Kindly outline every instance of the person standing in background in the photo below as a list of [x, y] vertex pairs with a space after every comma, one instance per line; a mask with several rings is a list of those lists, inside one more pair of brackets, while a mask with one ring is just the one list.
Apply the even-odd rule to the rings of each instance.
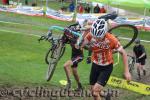
[[86, 13], [90, 13], [91, 8], [90, 7], [88, 3], [85, 8], [84, 8]]
[[72, 3], [69, 5], [69, 11], [72, 12], [76, 9], [75, 8], [74, 2], [70, 2]]
[[78, 11], [81, 15], [84, 11], [84, 8], [81, 3], [78, 7]]
[[28, 0], [25, 0], [25, 5], [28, 5]]
[[106, 13], [106, 11], [103, 5], [101, 9], [100, 7], [100, 13]]
[[136, 57], [136, 62], [138, 77], [138, 79], [141, 79], [141, 71], [143, 71], [143, 75], [145, 76], [146, 75], [146, 71], [144, 67], [146, 62], [144, 61], [147, 59], [146, 50], [145, 52], [145, 47], [140, 43], [140, 39], [136, 39], [135, 42], [135, 46], [133, 48], [133, 52], [135, 59]]
[[100, 12], [100, 8], [98, 4], [94, 7], [94, 13], [99, 13]]

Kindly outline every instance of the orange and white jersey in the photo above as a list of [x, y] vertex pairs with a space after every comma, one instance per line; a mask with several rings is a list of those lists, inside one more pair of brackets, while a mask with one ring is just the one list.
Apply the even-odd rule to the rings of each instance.
[[85, 38], [85, 40], [90, 46], [92, 50], [92, 62], [97, 63], [95, 64], [101, 65], [103, 66], [108, 65], [112, 63], [113, 63], [113, 50], [118, 50], [123, 47], [120, 45], [120, 43], [116, 37], [111, 34], [107, 33], [104, 38], [105, 39], [100, 40], [96, 40], [95, 37], [94, 39], [90, 33], [88, 33]]

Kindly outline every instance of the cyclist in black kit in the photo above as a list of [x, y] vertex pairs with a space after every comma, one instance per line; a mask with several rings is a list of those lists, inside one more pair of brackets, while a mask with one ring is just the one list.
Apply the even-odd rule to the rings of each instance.
[[[70, 32], [70, 27], [68, 31], [67, 27], [64, 32], [64, 35], [62, 39], [64, 42], [65, 43], [69, 43], [72, 49], [72, 52], [71, 59], [65, 62], [64, 66], [65, 74], [66, 72], [67, 82], [66, 89], [70, 89], [71, 87], [70, 72], [70, 66], [71, 66], [74, 77], [77, 83], [78, 87], [76, 90], [82, 90], [82, 86], [80, 81], [79, 76], [77, 72], [77, 69], [78, 63], [82, 61], [83, 59], [83, 50], [79, 49], [76, 49], [75, 46], [76, 43], [78, 38], [77, 36], [71, 34]], [[76, 29], [74, 29], [74, 27], [71, 29], [72, 31], [76, 31]], [[75, 25], [71, 25], [73, 26]]]
[[135, 42], [135, 46], [133, 48], [133, 52], [135, 59], [136, 57], [137, 71], [139, 79], [141, 79], [141, 76], [140, 71], [142, 70], [143, 71], [143, 75], [146, 75], [146, 70], [144, 69], [145, 61], [147, 57], [144, 46], [141, 44], [140, 43], [140, 39], [136, 39]]

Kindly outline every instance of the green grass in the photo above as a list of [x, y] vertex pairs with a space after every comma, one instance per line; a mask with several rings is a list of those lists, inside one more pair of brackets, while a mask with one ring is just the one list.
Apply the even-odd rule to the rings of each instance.
[[[118, 8], [125, 9], [127, 11], [136, 13], [142, 15], [144, 15], [144, 12], [145, 8], [137, 7], [121, 6], [113, 5], [112, 5], [113, 6]], [[150, 12], [148, 8], [146, 11], [146, 16], [150, 16]], [[138, 10], [137, 11], [137, 9], [138, 9]]]
[[[65, 2], [63, 3], [58, 1], [54, 1], [48, 0], [48, 7], [56, 10], [60, 10], [60, 8], [64, 6], [65, 7], [69, 7], [70, 2]], [[36, 0], [38, 1], [36, 2], [38, 7], [41, 7], [46, 6], [46, 0], [44, 1], [40, 0]], [[28, 6], [32, 6], [32, 3], [35, 3], [34, 0], [28, 0], [29, 2]], [[22, 5], [25, 5], [25, 0], [20, 0], [19, 4], [20, 3], [22, 3]], [[13, 0], [11, 1], [17, 2], [19, 1], [17, 0]], [[2, 1], [0, 1], [0, 4], [2, 4]]]
[[[44, 42], [38, 43], [37, 38], [38, 40], [38, 37], [26, 35], [21, 33], [16, 33], [6, 32], [0, 31], [0, 55], [1, 53], [0, 62], [0, 85], [7, 86], [29, 86], [33, 87], [40, 86], [45, 86], [49, 87], [53, 86], [62, 87], [64, 86], [60, 85], [59, 80], [66, 79], [65, 74], [63, 68], [63, 64], [64, 64], [66, 60], [70, 59], [71, 49], [69, 45], [67, 45], [67, 48], [65, 53], [61, 60], [60, 60], [53, 77], [51, 81], [50, 82], [46, 82], [45, 78], [45, 74], [47, 69], [47, 65], [45, 64], [44, 59], [45, 54], [49, 47], [49, 43], [48, 42]], [[89, 87], [88, 83], [90, 70], [90, 65], [86, 65], [85, 60], [79, 64], [78, 71], [82, 82], [85, 88]], [[121, 98], [121, 100], [133, 100], [133, 99], [138, 100], [149, 100], [149, 96], [144, 96], [130, 91], [119, 89], [120, 94], [118, 98]], [[122, 77], [122, 71], [123, 71], [121, 66], [115, 66], [112, 75], [120, 77]], [[74, 89], [76, 86], [76, 82], [75, 82], [73, 77], [71, 77], [73, 84]], [[106, 88], [111, 88], [113, 87], [108, 86]], [[87, 54], [85, 50], [85, 58]], [[150, 44], [146, 44], [147, 47]], [[118, 100], [120, 100], [120, 99], [115, 98]], [[123, 91], [123, 95], [122, 93], [121, 91]], [[114, 89], [116, 89], [116, 88], [112, 88]], [[150, 53], [150, 48], [149, 51]]]
[[[39, 45], [37, 41], [37, 37], [35, 37], [23, 35], [23, 38], [22, 35], [18, 35], [20, 34], [31, 34], [40, 35], [47, 32], [47, 28], [49, 27], [39, 26], [38, 26], [27, 24], [22, 24], [10, 23], [6, 23], [0, 22], [0, 28], [1, 26], [2, 30], [6, 30], [9, 32], [3, 33], [3, 31], [1, 31], [1, 36], [2, 34], [1, 40], [2, 40], [6, 37], [8, 37], [8, 38], [6, 38], [4, 43], [7, 43], [7, 47], [3, 46], [3, 47], [7, 48], [15, 46], [13, 47], [15, 48], [5, 49], [0, 52], [3, 54], [5, 54], [5, 52], [11, 52], [12, 55], [18, 55], [16, 56], [17, 58], [14, 58], [17, 60], [19, 58], [17, 56], [19, 56], [22, 54], [17, 54], [17, 52], [20, 53], [23, 51], [21, 50], [19, 49], [21, 48], [27, 48], [24, 51], [25, 52], [28, 47], [34, 47], [33, 51], [39, 50], [40, 47], [43, 48], [43, 47], [46, 48], [42, 51], [43, 57], [39, 56], [35, 56], [39, 59], [40, 57], [40, 60], [33, 62], [31, 62], [31, 64], [35, 64], [33, 63], [44, 61], [44, 56], [48, 48], [48, 45], [39, 44], [41, 45]], [[70, 59], [70, 53], [71, 55], [70, 48], [68, 47], [67, 53], [64, 58], [61, 59], [64, 59], [60, 61], [58, 66], [61, 65], [61, 67], [58, 67], [58, 70], [56, 70], [56, 76], [55, 74], [53, 78], [58, 80], [54, 80], [50, 83], [58, 84], [59, 79], [65, 79], [65, 76], [62, 76], [65, 75], [62, 66], [63, 68], [63, 62], [64, 64], [66, 60]], [[82, 76], [83, 75], [83, 78], [82, 80], [84, 80], [83, 83], [85, 84], [89, 83], [87, 82], [89, 81], [84, 79], [88, 79], [89, 72], [90, 68], [90, 65], [87, 65], [84, 60], [80, 65], [79, 69], [79, 73], [81, 73], [81, 78]], [[116, 67], [115, 65], [114, 70], [112, 74], [113, 75], [118, 77], [122, 77], [123, 71], [123, 67], [121, 59], [120, 62]], [[142, 39], [150, 40], [150, 38], [148, 32], [140, 32], [139, 38], [140, 37]], [[7, 58], [6, 59], [2, 61], [9, 61], [11, 59], [11, 55], [9, 55], [3, 58]], [[24, 66], [28, 65], [28, 61], [27, 61], [23, 59], [22, 62], [23, 60], [22, 64], [26, 65]], [[146, 51], [149, 52], [150, 52], [149, 48], [147, 48], [148, 46], [149, 45], [145, 43], [146, 47]], [[18, 34], [10, 34], [8, 33], [12, 33], [8, 31], [11, 31], [18, 32]], [[57, 75], [57, 73], [61, 73], [59, 72], [63, 72], [63, 75], [61, 76]], [[16, 40], [10, 41], [9, 36], [10, 38], [14, 38]], [[16, 63], [16, 61], [13, 61], [9, 64], [6, 65], [11, 65], [11, 63]], [[62, 26], [64, 26], [67, 24], [63, 23], [62, 22]], [[39, 47], [38, 48], [33, 46], [36, 45], [40, 46]], [[85, 71], [84, 74], [83, 74], [83, 70], [89, 70], [87, 71]], [[129, 48], [127, 49], [132, 49], [133, 45]], [[10, 51], [15, 51], [13, 50], [17, 50], [16, 52], [12, 52]], [[38, 17], [31, 17], [36, 19]], [[24, 46], [26, 47], [21, 47], [18, 45]], [[24, 57], [27, 59], [28, 55]], [[46, 69], [45, 67], [45, 71], [43, 73], [45, 74]], [[22, 37], [20, 40], [19, 36]], [[122, 30], [118, 31], [121, 32], [122, 32]], [[46, 67], [46, 65], [41, 65], [44, 66]], [[84, 75], [87, 75], [85, 78]], [[55, 20], [52, 22], [56, 22]], [[28, 41], [28, 37], [30, 37], [29, 39]], [[31, 54], [30, 58], [32, 56]], [[116, 59], [115, 59], [115, 63], [116, 61]], [[27, 37], [27, 42], [26, 40]], [[14, 45], [11, 44], [13, 43]], [[36, 43], [38, 44], [33, 44]], [[6, 44], [1, 44], [4, 45]], [[118, 58], [116, 57], [115, 57], [114, 58]], [[19, 66], [18, 64], [17, 67]], [[40, 75], [43, 76], [45, 75]], [[21, 16], [23, 16], [22, 14]], [[28, 17], [27, 15], [26, 17]], [[14, 35], [14, 37], [12, 36]], [[4, 35], [5, 37], [3, 37]], [[8, 39], [9, 41], [7, 41]], [[41, 54], [40, 52], [39, 54]], [[19, 60], [21, 60], [20, 58]], [[24, 68], [23, 66], [22, 68]], [[24, 43], [26, 44], [23, 44]], [[29, 54], [30, 56], [30, 53]], [[86, 53], [85, 54], [86, 56]], [[44, 77], [43, 78], [44, 80]], [[18, 82], [19, 84], [19, 81]]]
[[[47, 65], [45, 64], [44, 59], [45, 54], [49, 47], [49, 43], [47, 42], [41, 42], [39, 45], [38, 40], [37, 42], [38, 37], [27, 35], [28, 34], [33, 34], [40, 35], [46, 32], [48, 27], [52, 25], [56, 25], [65, 26], [70, 24], [72, 23], [66, 22], [58, 21], [42, 17], [43, 18], [37, 17], [33, 17], [8, 13], [1, 12], [0, 16], [0, 20], [2, 21], [6, 21], [15, 22], [15, 23], [6, 23], [0, 22], [0, 55], [1, 53], [0, 62], [0, 85], [13, 86], [30, 86], [28, 85], [35, 86], [51, 86], [55, 85], [59, 87], [61, 87], [59, 80], [66, 79], [65, 74], [63, 68], [63, 64], [64, 64], [66, 60], [70, 59], [71, 49], [69, 45], [67, 45], [67, 48], [65, 53], [62, 59], [60, 60], [51, 82], [46, 82], [45, 79], [45, 74], [47, 69]], [[88, 87], [88, 83], [90, 70], [90, 65], [85, 64], [85, 59], [79, 65], [78, 71], [81, 78], [81, 80], [85, 87]], [[114, 68], [112, 75], [119, 77], [122, 77], [123, 71], [123, 66], [120, 58], [120, 63], [116, 66]], [[122, 100], [132, 100], [129, 98], [137, 99], [141, 95], [127, 91], [126, 90], [127, 94], [124, 96], [119, 98], [122, 98]], [[145, 32], [141, 31], [139, 36], [141, 39], [150, 40], [149, 33], [150, 32]], [[145, 45], [147, 53], [148, 52], [150, 52], [149, 44], [147, 43], [142, 43]], [[73, 82], [73, 87], [77, 86], [76, 85], [73, 76], [71, 78]], [[145, 98], [140, 100], [148, 100], [149, 96], [145, 97], [142, 98]], [[130, 50], [133, 48], [133, 45], [132, 45], [127, 49]], [[23, 25], [17, 24], [16, 23], [23, 23]], [[7, 32], [2, 31], [3, 29], [4, 30], [9, 31]], [[85, 58], [87, 54], [85, 50]], [[9, 32], [10, 31], [15, 31], [13, 32]], [[148, 57], [150, 56], [148, 53]]]
[[[2, 79], [4, 83], [11, 81], [11, 84], [16, 84], [31, 83], [29, 84], [36, 83], [43, 84], [44, 77], [46, 70], [47, 66], [44, 62], [44, 58], [45, 54], [48, 49], [49, 45], [48, 43], [42, 42], [40, 45], [37, 40], [39, 38], [30, 36], [23, 34], [33, 34], [35, 30], [33, 32], [27, 33], [29, 32], [22, 34], [23, 33], [13, 34], [10, 32], [5, 32], [1, 31], [0, 34], [0, 39], [2, 42], [0, 43], [1, 47], [0, 48], [0, 52], [2, 53], [1, 58], [0, 60], [2, 65], [0, 65], [1, 69], [3, 69], [0, 73], [5, 76], [2, 76], [0, 79]], [[53, 78], [51, 82], [51, 84], [59, 84], [58, 81], [62, 79], [65, 79], [65, 74], [63, 70], [63, 65], [69, 58], [70, 60], [71, 53], [70, 46], [67, 46], [67, 52], [59, 63]], [[88, 80], [90, 69], [90, 65], [86, 65], [85, 60], [79, 65], [79, 71], [81, 78], [82, 81], [83, 79], [83, 84], [88, 84]], [[20, 26], [15, 25], [13, 28], [14, 31], [17, 31], [18, 27], [22, 29], [25, 27], [23, 26], [18, 25]], [[8, 25], [8, 27], [9, 29], [9, 24], [6, 25], [4, 23], [1, 25], [6, 27]], [[62, 73], [62, 75], [57, 75], [58, 73]], [[33, 27], [38, 30], [38, 27]], [[7, 31], [11, 31], [13, 29], [9, 30], [7, 29]], [[87, 54], [85, 52], [85, 58]], [[25, 76], [27, 75], [32, 75], [30, 76]], [[117, 75], [119, 75], [117, 71]], [[2, 67], [6, 66], [5, 67], [5, 68]], [[120, 69], [122, 69], [121, 66]], [[11, 76], [11, 78], [8, 77]], [[8, 74], [3, 74], [6, 73]], [[13, 56], [13, 60], [12, 58]]]
[[28, 35], [11, 34], [7, 32], [1, 32], [0, 34], [1, 40], [1, 44], [0, 42], [1, 47], [0, 48], [1, 56], [0, 61], [1, 65], [0, 67], [4, 70], [0, 70], [1, 75], [0, 79], [1, 81], [0, 83], [3, 84], [8, 83], [12, 83], [9, 85], [21, 84], [19, 85], [26, 83], [41, 83], [44, 79], [43, 80], [43, 76], [45, 69], [45, 63], [44, 63], [42, 58], [44, 58], [44, 52], [41, 52], [47, 49], [46, 47], [48, 47], [48, 44], [42, 44], [42, 45], [37, 42], [37, 38], [36, 37], [26, 36]]
[[56, 25], [63, 26], [71, 24], [71, 22], [69, 22], [54, 20], [49, 18], [43, 17], [45, 16], [37, 17], [39, 16], [36, 17], [28, 16], [20, 14], [11, 13], [5, 12], [0, 12], [0, 21], [12, 22], [24, 24], [36, 25], [37, 26], [48, 27], [52, 25]]

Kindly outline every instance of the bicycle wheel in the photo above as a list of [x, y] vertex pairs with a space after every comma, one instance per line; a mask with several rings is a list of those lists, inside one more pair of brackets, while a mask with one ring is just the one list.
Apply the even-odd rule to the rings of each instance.
[[132, 75], [133, 69], [133, 65], [131, 64], [127, 65], [129, 66], [129, 71]]
[[[45, 59], [46, 64], [50, 64], [49, 63], [52, 57], [53, 58], [59, 59], [61, 52], [62, 44], [61, 43], [57, 43], [57, 44], [52, 46], [52, 48], [50, 48], [46, 54]], [[54, 53], [55, 51], [55, 55]]]
[[60, 59], [63, 55], [65, 51], [65, 46], [63, 46], [60, 51], [60, 52], [59, 61]]
[[57, 63], [56, 59], [52, 58], [48, 66], [48, 69], [46, 75], [46, 80], [49, 81], [50, 81], [53, 75], [57, 65]]
[[[57, 52], [58, 48], [57, 50], [56, 46], [51, 50], [51, 53], [50, 58], [48, 58], [49, 61], [47, 62], [49, 63], [48, 68], [46, 75], [46, 80], [49, 81], [50, 81], [53, 75], [57, 65], [57, 63], [59, 59], [58, 50]], [[49, 54], [50, 54], [50, 53], [49, 52]]]
[[[63, 54], [65, 49], [64, 46], [63, 48], [61, 42], [58, 47], [58, 45], [53, 47], [53, 49], [49, 49], [47, 56], [46, 54], [47, 58], [46, 56], [46, 61], [49, 63], [48, 68], [46, 75], [46, 80], [49, 81], [50, 81], [53, 75], [56, 68], [57, 64], [60, 59], [60, 58]], [[50, 54], [51, 52], [51, 56]]]
[[110, 28], [108, 32], [115, 35], [119, 40], [124, 49], [128, 47], [134, 42], [138, 35], [138, 30], [135, 26], [127, 24], [123, 24], [113, 27], [111, 29]]
[[51, 60], [53, 52], [51, 47], [47, 52], [45, 58], [45, 59], [46, 64], [49, 64], [50, 59]]
[[134, 69], [134, 64], [133, 63], [129, 65], [129, 72], [132, 73]]

